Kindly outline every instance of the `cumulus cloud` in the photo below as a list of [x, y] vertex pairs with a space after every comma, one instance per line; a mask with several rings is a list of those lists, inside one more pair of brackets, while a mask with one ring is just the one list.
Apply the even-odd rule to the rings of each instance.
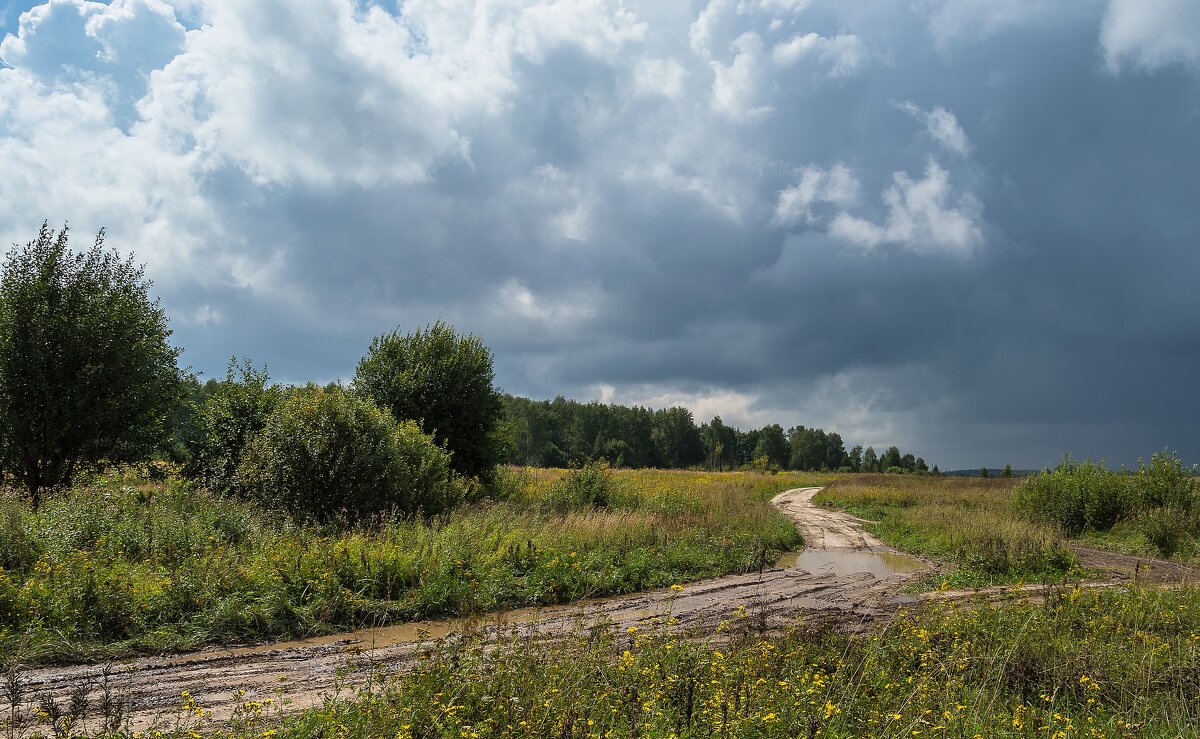
[[1057, 0], [915, 0], [914, 5], [927, 19], [929, 31], [938, 43], [943, 45], [981, 40], [1010, 29], [1034, 26], [1044, 27], [1093, 12], [1094, 7], [1104, 0], [1076, 0], [1064, 3]]
[[811, 32], [804, 35], [798, 35], [775, 45], [772, 50], [772, 60], [777, 64], [787, 66], [807, 57], [814, 57], [828, 68], [830, 76], [835, 78], [852, 76], [860, 71], [865, 65], [867, 58], [866, 47], [855, 34], [841, 34], [831, 37], [827, 37]]
[[970, 151], [971, 143], [954, 115], [940, 106], [935, 107], [932, 111], [926, 111], [911, 101], [906, 100], [893, 103], [897, 108], [905, 112], [924, 125], [928, 134], [940, 145], [948, 151], [959, 156], [966, 156]]
[[727, 65], [717, 61], [711, 62], [714, 78], [712, 86], [712, 104], [714, 109], [737, 120], [752, 120], [763, 116], [772, 110], [768, 103], [770, 81], [766, 71], [764, 46], [758, 34], [749, 32], [739, 37], [733, 44], [735, 55], [733, 61]]
[[[632, 0], [408, 0], [402, 4], [343, 0], [50, 0], [31, 7], [0, 48], [0, 241], [28, 241], [43, 218], [71, 221], [79, 241], [106, 224], [111, 244], [145, 261], [191, 366], [219, 374], [231, 353], [269, 362], [282, 381], [346, 377], [374, 334], [443, 318], [484, 337], [496, 353], [498, 383], [518, 395], [583, 397], [606, 385], [614, 400], [691, 404], [700, 418], [719, 413], [735, 424], [808, 423], [844, 431], [848, 440], [903, 443], [932, 461], [995, 465], [1005, 460], [972, 457], [964, 439], [1011, 442], [1003, 429], [1024, 429], [1036, 465], [1061, 453], [1064, 430], [1117, 445], [1080, 450], [1120, 458], [1135, 422], [1169, 435], [1128, 452], [1180, 445], [1200, 407], [1186, 402], [1197, 355], [1175, 337], [1196, 334], [1200, 299], [1187, 280], [1197, 269], [1195, 209], [1188, 202], [1200, 153], [1193, 153], [1194, 83], [1177, 75], [1097, 74], [1097, 49], [1121, 69], [1155, 71], [1189, 63], [1184, 41], [1135, 29], [1129, 3], [1081, 3], [714, 0], [696, 5]], [[1080, 380], [1078, 346], [1136, 345], [1139, 367], [1084, 359], [1096, 371]], [[1132, 391], [1150, 375], [1173, 401], [1159, 404]], [[1091, 417], [1100, 394], [1113, 420]], [[929, 53], [930, 30], [944, 42]]]
[[840, 212], [829, 226], [829, 234], [858, 246], [871, 249], [889, 243], [899, 244], [918, 252], [944, 252], [962, 253], [979, 244], [982, 234], [978, 221], [981, 209], [977, 200], [968, 193], [955, 193], [950, 183], [949, 173], [931, 159], [922, 179], [913, 180], [904, 172], [894, 172], [892, 185], [882, 194], [887, 213], [883, 223], [879, 224]]
[[1118, 71], [1126, 62], [1145, 72], [1152, 72], [1174, 64], [1183, 65], [1194, 73], [1200, 73], [1200, 4], [1189, 0], [1110, 0], [1101, 28], [1100, 41], [1109, 70]]
[[796, 182], [779, 192], [772, 222], [779, 225], [811, 224], [816, 220], [812, 210], [814, 205], [824, 203], [844, 207], [854, 203], [858, 199], [859, 183], [848, 168], [841, 164], [837, 164], [827, 171], [812, 165], [804, 167], [799, 173]]

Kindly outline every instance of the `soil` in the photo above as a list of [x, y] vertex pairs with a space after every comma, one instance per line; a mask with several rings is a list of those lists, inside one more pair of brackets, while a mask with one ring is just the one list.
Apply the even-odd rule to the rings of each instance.
[[[400, 672], [431, 641], [470, 633], [486, 635], [516, 631], [550, 638], [597, 626], [625, 630], [633, 627], [683, 629], [702, 634], [732, 629], [776, 631], [798, 623], [831, 622], [843, 629], [858, 630], [893, 615], [902, 605], [928, 598], [964, 597], [982, 591], [952, 591], [915, 596], [901, 594], [913, 579], [947, 569], [944, 565], [898, 553], [862, 529], [861, 520], [841, 511], [814, 506], [812, 498], [820, 488], [804, 488], [781, 493], [771, 502], [795, 521], [808, 545], [800, 557], [784, 558], [790, 566], [688, 583], [682, 590], [664, 589], [555, 607], [506, 612], [475, 621], [432, 621], [259, 646], [215, 649], [104, 666], [84, 665], [31, 669], [18, 674], [23, 696], [17, 715], [28, 716], [39, 695], [66, 701], [74, 690], [86, 685], [93, 706], [99, 706], [105, 673], [115, 697], [128, 707], [132, 727], [176, 726], [183, 716], [181, 692], [187, 691], [215, 722], [228, 718], [242, 701], [286, 698], [286, 711], [309, 708], [335, 692], [344, 695], [379, 680], [382, 674]], [[1120, 584], [1136, 578], [1150, 582], [1197, 582], [1200, 571], [1172, 563], [1076, 547], [1084, 566], [1106, 573], [1100, 586]], [[1037, 597], [1038, 587], [989, 589], [981, 592], [988, 597]], [[0, 692], [0, 723], [9, 716], [10, 706]]]

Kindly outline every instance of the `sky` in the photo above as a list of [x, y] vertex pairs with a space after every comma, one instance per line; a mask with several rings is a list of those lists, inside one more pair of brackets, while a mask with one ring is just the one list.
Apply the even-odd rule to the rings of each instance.
[[221, 378], [230, 356], [249, 357], [282, 382], [349, 380], [373, 336], [444, 320], [482, 338], [495, 354], [497, 386], [513, 394], [691, 408], [699, 422], [715, 415], [745, 429], [771, 423], [836, 429], [849, 444], [897, 445], [947, 469], [984, 466], [1042, 467], [1068, 452], [1124, 465], [1167, 447], [1200, 462], [1200, 4], [1193, 0], [703, 0], [692, 2], [581, 0], [112, 0], [0, 1], [0, 243], [24, 244], [44, 222], [70, 224], [78, 248], [105, 226], [109, 245], [144, 262], [188, 367]]

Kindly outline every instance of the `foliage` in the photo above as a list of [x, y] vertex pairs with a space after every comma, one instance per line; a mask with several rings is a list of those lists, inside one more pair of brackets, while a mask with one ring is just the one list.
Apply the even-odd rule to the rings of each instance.
[[780, 739], [798, 737], [1162, 737], [1193, 736], [1200, 714], [1195, 700], [1197, 636], [1200, 631], [1200, 591], [1193, 587], [1170, 591], [1141, 590], [1093, 592], [1067, 588], [1050, 594], [1045, 603], [934, 602], [901, 614], [886, 627], [859, 636], [801, 625], [774, 639], [753, 633], [754, 616], [731, 608], [716, 637], [669, 631], [670, 613], [629, 631], [594, 629], [560, 640], [542, 640], [514, 633], [492, 641], [475, 636], [426, 644], [411, 669], [384, 686], [334, 699], [298, 715], [233, 731], [238, 739], [269, 735], [284, 739], [319, 736], [442, 737], [715, 737]]
[[235, 357], [230, 359], [225, 379], [220, 382], [211, 381], [206, 385], [196, 408], [196, 427], [192, 441], [191, 460], [184, 470], [212, 491], [233, 491], [236, 486], [236, 472], [244, 449], [263, 428], [268, 418], [283, 397], [284, 388], [269, 384], [269, 374], [265, 365], [261, 370], [255, 367], [247, 357], [240, 364]]
[[561, 513], [573, 510], [592, 508], [600, 509], [607, 508], [612, 500], [617, 486], [612, 473], [606, 464], [590, 462], [579, 469], [571, 472], [554, 483], [546, 499], [548, 507]]
[[1108, 532], [1120, 523], [1133, 522], [1162, 556], [1172, 556], [1200, 532], [1196, 513], [1200, 511], [1200, 495], [1195, 484], [1195, 468], [1185, 468], [1177, 455], [1165, 450], [1152, 456], [1149, 462], [1139, 461], [1138, 471], [1132, 474], [1110, 470], [1089, 460], [1080, 463], [1066, 456], [1057, 468], [1025, 479], [1017, 489], [1017, 507], [1026, 517], [1055, 525], [1070, 536], [1079, 536], [1086, 532]]
[[817, 481], [810, 476], [611, 470], [616, 491], [608, 510], [588, 506], [559, 513], [546, 504], [563, 471], [500, 469], [496, 477], [508, 501], [459, 506], [436, 518], [384, 516], [347, 526], [342, 521], [321, 524], [262, 509], [247, 500], [210, 493], [190, 482], [153, 482], [126, 472], [111, 472], [65, 494], [48, 499], [36, 515], [23, 500], [0, 496], [0, 582], [0, 609], [0, 665], [18, 653], [27, 664], [65, 659], [101, 659], [125, 654], [200, 647], [206, 644], [305, 635], [406, 620], [476, 613], [629, 592], [705, 577], [753, 570], [801, 543], [795, 527], [768, 503], [775, 493]]
[[180, 351], [167, 343], [171, 333], [164, 310], [149, 295], [150, 283], [141, 267], [105, 248], [102, 229], [90, 250], [71, 253], [66, 227], [56, 234], [44, 222], [36, 239], [8, 253], [0, 280], [0, 433], [3, 467], [26, 486], [36, 507], [42, 486], [68, 486], [79, 468], [104, 460], [125, 461], [141, 459], [156, 450], [164, 440], [164, 421], [179, 399], [181, 376], [175, 362]]
[[267, 418], [261, 431], [246, 446], [236, 472], [237, 489], [265, 505], [326, 519], [343, 514], [357, 519], [387, 511], [436, 513], [457, 503], [464, 492], [450, 472], [450, 455], [412, 421], [397, 424], [390, 414], [368, 400], [350, 395], [339, 388], [329, 389], [311, 385], [288, 392]]
[[957, 563], [960, 568], [949, 577], [952, 584], [964, 586], [986, 585], [1023, 580], [1058, 580], [1075, 572], [1079, 563], [1063, 545], [1056, 530], [1035, 524], [1012, 514], [1013, 481], [960, 477], [856, 475], [837, 479], [814, 499], [843, 507], [853, 513], [875, 522], [865, 527], [888, 544], [901, 549]]
[[459, 336], [451, 326], [440, 321], [407, 335], [394, 331], [374, 339], [367, 355], [359, 362], [353, 382], [354, 391], [369, 397], [400, 420], [414, 420], [453, 454], [451, 464], [456, 471], [467, 476], [486, 476], [501, 459], [502, 443], [498, 433], [502, 410], [500, 396], [493, 386], [493, 356], [477, 336]]
[[[558, 397], [548, 402], [504, 395], [506, 426], [510, 441], [510, 463], [546, 467], [578, 467], [590, 461], [603, 460], [616, 467], [675, 469], [702, 466], [713, 469], [753, 468], [756, 459], [765, 455], [775, 468], [810, 471], [833, 470], [849, 467], [851, 471], [880, 471], [873, 448], [864, 455], [861, 445], [847, 453], [840, 434], [798, 425], [785, 431], [778, 423], [746, 431], [727, 425], [719, 416], [697, 426], [689, 410], [679, 407], [656, 410], [595, 402], [583, 403]], [[928, 471], [924, 460], [895, 450], [897, 468], [907, 473]]]

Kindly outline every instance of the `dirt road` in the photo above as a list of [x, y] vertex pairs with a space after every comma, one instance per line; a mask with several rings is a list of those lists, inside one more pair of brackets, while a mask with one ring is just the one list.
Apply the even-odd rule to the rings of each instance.
[[[774, 568], [755, 573], [717, 578], [687, 584], [682, 591], [665, 589], [562, 606], [497, 614], [482, 622], [443, 621], [412, 624], [258, 647], [218, 649], [182, 655], [145, 659], [111, 667], [109, 680], [119, 698], [128, 704], [135, 727], [145, 728], [157, 722], [170, 724], [180, 715], [181, 693], [187, 691], [216, 720], [228, 717], [241, 701], [273, 698], [281, 688], [291, 710], [316, 704], [336, 689], [350, 690], [383, 672], [398, 672], [428, 641], [469, 630], [534, 630], [551, 637], [599, 622], [621, 629], [673, 622], [672, 628], [717, 629], [722, 620], [768, 630], [796, 623], [796, 619], [835, 619], [851, 629], [894, 613], [898, 603], [915, 600], [899, 594], [906, 582], [938, 566], [900, 555], [863, 530], [860, 520], [848, 514], [812, 505], [818, 487], [783, 492], [771, 502], [795, 521], [809, 546]], [[49, 695], [65, 701], [72, 691], [87, 685], [94, 705], [99, 705], [103, 668], [96, 666], [39, 668], [20, 675], [25, 704], [35, 702], [38, 695]], [[9, 707], [0, 696], [0, 717], [9, 716]], [[17, 714], [30, 715], [29, 706], [23, 706]]]

